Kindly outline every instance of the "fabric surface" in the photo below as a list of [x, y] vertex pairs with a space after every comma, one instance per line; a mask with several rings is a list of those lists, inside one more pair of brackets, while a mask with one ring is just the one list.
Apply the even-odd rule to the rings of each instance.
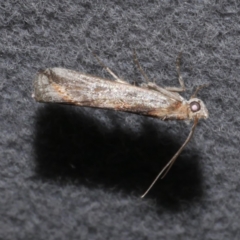
[[[240, 168], [239, 163], [240, 79], [240, 7], [237, 1], [139, 1], [73, 1], [41, 1], [33, 0], [17, 1], [9, 0], [0, 2], [0, 123], [0, 239], [125, 239], [240, 239]], [[51, 67], [63, 67], [111, 79], [109, 75], [95, 59], [92, 52], [96, 53], [108, 67], [120, 77], [133, 84], [139, 84], [145, 81], [138, 69], [133, 62], [133, 48], [137, 52], [139, 60], [149, 79], [161, 86], [179, 86], [176, 68], [176, 58], [182, 51], [181, 70], [187, 91], [181, 95], [189, 99], [197, 85], [210, 84], [197, 95], [205, 102], [209, 112], [209, 119], [200, 121], [192, 140], [182, 153], [165, 179], [159, 180], [144, 200], [140, 197], [164, 165], [176, 152], [188, 135], [191, 125], [180, 121], [166, 122], [132, 114], [106, 110], [37, 103], [31, 98], [34, 78], [39, 70]]]

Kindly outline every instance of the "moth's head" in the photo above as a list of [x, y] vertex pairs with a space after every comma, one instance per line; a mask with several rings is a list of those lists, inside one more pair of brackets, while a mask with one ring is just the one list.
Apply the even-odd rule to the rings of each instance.
[[192, 98], [188, 101], [189, 111], [188, 111], [190, 119], [199, 118], [197, 119], [203, 118], [205, 119], [209, 117], [208, 111], [205, 105], [202, 100], [201, 100], [197, 98]]

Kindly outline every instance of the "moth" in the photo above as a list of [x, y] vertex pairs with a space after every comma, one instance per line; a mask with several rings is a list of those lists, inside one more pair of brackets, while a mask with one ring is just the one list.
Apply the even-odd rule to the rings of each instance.
[[75, 71], [62, 68], [48, 68], [39, 72], [35, 79], [33, 96], [37, 102], [58, 103], [89, 107], [109, 109], [119, 111], [123, 111], [158, 118], [162, 120], [193, 120], [193, 125], [187, 138], [180, 148], [160, 172], [146, 191], [141, 197], [143, 198], [149, 191], [160, 177], [163, 178], [168, 172], [183, 149], [191, 139], [199, 119], [204, 119], [208, 118], [208, 111], [202, 100], [196, 98], [196, 93], [204, 86], [199, 86], [189, 100], [184, 99], [179, 93], [186, 90], [180, 71], [180, 63], [181, 53], [177, 59], [177, 70], [180, 87], [161, 87], [150, 81], [140, 65], [134, 50], [134, 61], [147, 82], [138, 86], [132, 85], [116, 76], [109, 68], [105, 66], [97, 56], [95, 56], [99, 62], [113, 77], [115, 81], [102, 78]]

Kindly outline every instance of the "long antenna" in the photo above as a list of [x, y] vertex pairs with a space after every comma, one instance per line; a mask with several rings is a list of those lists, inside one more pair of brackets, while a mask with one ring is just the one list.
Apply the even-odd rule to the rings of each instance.
[[192, 137], [198, 122], [198, 118], [195, 118], [194, 121], [194, 123], [189, 134], [187, 138], [180, 148], [172, 158], [165, 166], [160, 172], [149, 187], [146, 191], [141, 197], [142, 198], [144, 198], [154, 185], [159, 178], [164, 178], [176, 160], [179, 155], [190, 140]]

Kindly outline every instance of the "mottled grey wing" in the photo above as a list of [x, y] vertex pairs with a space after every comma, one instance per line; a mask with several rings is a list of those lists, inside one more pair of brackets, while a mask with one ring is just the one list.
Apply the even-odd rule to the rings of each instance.
[[52, 68], [39, 72], [35, 80], [34, 87], [34, 98], [40, 102], [51, 102], [71, 104], [82, 106], [111, 109], [131, 112], [163, 118], [170, 107], [179, 103], [176, 99], [172, 99], [157, 91], [134, 86], [126, 83], [120, 83], [115, 81], [107, 80], [70, 70], [59, 68]]

